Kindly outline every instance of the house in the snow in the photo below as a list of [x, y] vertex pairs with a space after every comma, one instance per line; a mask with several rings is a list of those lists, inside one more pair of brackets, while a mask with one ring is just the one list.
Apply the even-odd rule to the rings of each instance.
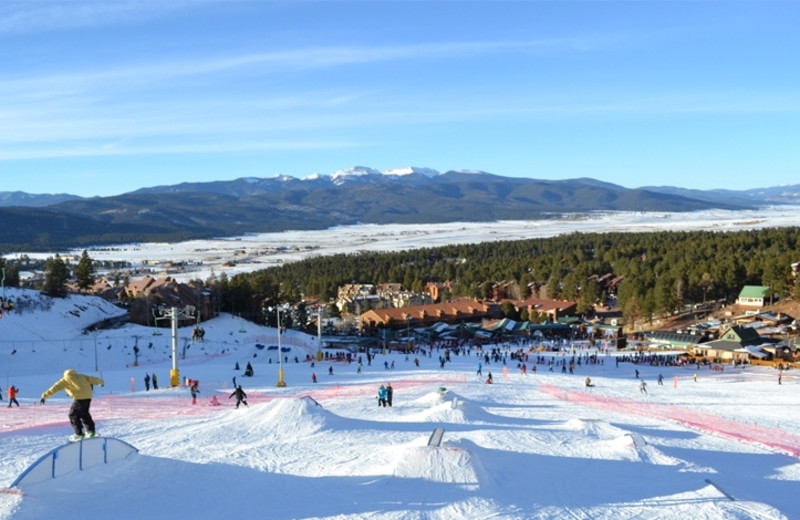
[[728, 363], [733, 362], [750, 362], [755, 360], [768, 361], [782, 359], [788, 359], [790, 355], [789, 349], [778, 342], [768, 340], [761, 337], [754, 328], [735, 325], [725, 330], [718, 339], [695, 345], [691, 347], [693, 355], [704, 358], [712, 362]]

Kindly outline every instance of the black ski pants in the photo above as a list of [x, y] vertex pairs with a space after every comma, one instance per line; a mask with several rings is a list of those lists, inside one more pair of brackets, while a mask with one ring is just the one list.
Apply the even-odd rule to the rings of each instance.
[[73, 401], [69, 411], [68, 417], [76, 435], [82, 435], [84, 432], [84, 425], [87, 432], [95, 432], [95, 424], [90, 413], [90, 409], [91, 399], [82, 399]]

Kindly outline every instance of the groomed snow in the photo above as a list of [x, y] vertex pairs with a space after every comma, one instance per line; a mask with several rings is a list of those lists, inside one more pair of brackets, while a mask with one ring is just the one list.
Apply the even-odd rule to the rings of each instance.
[[[276, 331], [227, 314], [203, 323], [206, 342], [191, 344], [191, 328], [179, 330], [179, 375], [200, 380], [200, 402], [193, 407], [187, 387], [169, 388], [171, 341], [168, 332], [132, 325], [91, 335], [82, 330], [121, 311], [96, 298], [43, 299], [36, 293], [6, 288], [6, 295], [20, 303], [19, 309], [0, 318], [0, 383], [20, 387], [20, 408], [0, 408], [0, 519], [139, 518], [407, 519], [684, 518], [704, 519], [799, 518], [800, 508], [794, 495], [800, 475], [800, 419], [797, 415], [799, 379], [790, 370], [778, 386], [776, 370], [764, 368], [712, 370], [635, 365], [648, 384], [649, 395], [640, 394], [631, 362], [616, 363], [615, 353], [598, 353], [603, 364], [578, 366], [575, 374], [550, 373], [543, 364], [523, 377], [514, 361], [485, 365], [483, 378], [476, 377], [477, 351], [454, 357], [440, 370], [436, 351], [416, 366], [402, 354], [380, 354], [358, 374], [355, 363], [302, 361], [317, 352], [316, 338], [288, 331], [281, 344], [293, 348], [284, 366], [288, 387], [277, 389], [278, 367], [274, 352], [256, 346], [277, 344]], [[279, 233], [176, 244], [139, 244], [92, 250], [96, 260], [187, 261], [196, 264], [191, 272], [169, 274], [181, 280], [250, 271], [305, 257], [360, 250], [387, 251], [439, 245], [553, 236], [574, 231], [735, 230], [800, 224], [797, 208], [779, 207], [746, 212], [713, 211], [681, 214], [621, 213], [574, 215], [556, 220], [419, 226], [351, 226], [322, 231]], [[100, 432], [134, 445], [140, 451], [127, 459], [48, 481], [9, 489], [10, 484], [43, 454], [64, 443], [71, 431], [67, 421], [68, 398], [62, 393], [39, 405], [39, 396], [68, 368], [102, 376], [107, 384], [96, 390], [92, 408]], [[396, 388], [393, 408], [376, 407], [376, 386], [388, 382]], [[250, 407], [235, 409], [229, 396], [234, 375], [248, 393]], [[159, 375], [160, 390], [143, 391], [144, 372]], [[435, 428], [446, 429], [441, 447], [429, 447], [426, 442]], [[256, 369], [251, 379], [233, 369], [250, 361]], [[494, 385], [482, 382], [488, 370], [494, 372]], [[134, 345], [140, 348], [139, 366], [134, 366]], [[577, 344], [575, 357], [591, 353]], [[395, 362], [395, 370], [384, 370], [383, 362]], [[212, 394], [223, 404], [208, 406]], [[588, 374], [595, 387], [582, 386]], [[660, 372], [666, 385], [655, 384]]]
[[[437, 355], [421, 356], [419, 368], [402, 354], [380, 354], [358, 374], [356, 363], [302, 361], [317, 351], [316, 338], [289, 331], [281, 343], [292, 348], [284, 365], [287, 387], [277, 389], [278, 365], [274, 352], [254, 346], [277, 344], [275, 331], [226, 314], [204, 323], [206, 342], [189, 344], [190, 328], [179, 329], [180, 376], [200, 380], [200, 402], [193, 406], [186, 386], [169, 388], [170, 331], [155, 336], [150, 328], [129, 325], [92, 336], [81, 329], [118, 311], [103, 301], [77, 296], [38, 305], [38, 295], [11, 290], [11, 298], [28, 301], [27, 311], [6, 313], [0, 321], [0, 373], [4, 391], [11, 383], [20, 388], [21, 407], [0, 410], [0, 519], [111, 518], [120, 520], [148, 518], [347, 519], [524, 519], [567, 518], [618, 519], [790, 519], [800, 517], [796, 493], [799, 477], [798, 379], [790, 370], [778, 386], [776, 370], [765, 368], [713, 370], [635, 365], [648, 383], [648, 396], [640, 393], [631, 362], [615, 363], [615, 353], [598, 352], [602, 364], [577, 366], [574, 374], [551, 372], [530, 357], [526, 377], [515, 362], [483, 364], [483, 377], [476, 376], [477, 351], [454, 357], [442, 370]], [[39, 406], [39, 396], [68, 368], [103, 376], [106, 385], [96, 389], [92, 409], [100, 432], [135, 446], [140, 452], [120, 461], [14, 489], [6, 488], [35, 460], [66, 441], [68, 398], [62, 392]], [[235, 409], [229, 397], [233, 375], [246, 388], [250, 407]], [[395, 388], [392, 408], [378, 408], [375, 396], [377, 385], [388, 382]], [[143, 391], [144, 372], [158, 374], [160, 390]], [[441, 447], [426, 446], [434, 427], [446, 429]], [[248, 379], [233, 367], [253, 362], [256, 375]], [[138, 367], [133, 366], [133, 345], [142, 349]], [[574, 356], [594, 353], [577, 345]], [[482, 382], [490, 370], [496, 384]], [[395, 362], [395, 370], [385, 370], [384, 361]], [[223, 405], [208, 406], [213, 394]], [[664, 374], [665, 385], [655, 383], [658, 373]], [[587, 374], [596, 386], [583, 387]], [[320, 382], [310, 383], [314, 371]]]

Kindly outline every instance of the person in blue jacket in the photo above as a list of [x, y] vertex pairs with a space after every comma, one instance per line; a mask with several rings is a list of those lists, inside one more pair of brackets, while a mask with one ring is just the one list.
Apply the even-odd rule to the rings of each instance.
[[377, 393], [378, 403], [379, 408], [381, 406], [386, 407], [387, 405], [387, 391], [385, 386], [384, 385], [380, 385], [380, 386]]

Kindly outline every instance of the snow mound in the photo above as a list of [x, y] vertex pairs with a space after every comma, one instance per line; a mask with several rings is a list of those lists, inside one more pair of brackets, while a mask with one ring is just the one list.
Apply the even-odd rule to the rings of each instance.
[[431, 392], [413, 401], [414, 405], [431, 407], [413, 416], [414, 420], [428, 422], [458, 423], [462, 424], [468, 422], [489, 423], [502, 422], [503, 419], [487, 411], [481, 404], [454, 393], [449, 392], [443, 396], [438, 392]]
[[477, 488], [478, 480], [473, 466], [471, 454], [464, 450], [450, 448], [421, 446], [416, 442], [396, 448], [396, 459], [392, 474], [397, 477], [415, 478], [437, 482], [463, 484]]
[[417, 413], [411, 414], [404, 416], [404, 421], [444, 423], [455, 423], [462, 424], [468, 421], [460, 407], [454, 409], [451, 402], [440, 402], [432, 406]]
[[275, 399], [262, 406], [254, 406], [247, 422], [258, 428], [290, 431], [296, 438], [310, 436], [324, 428], [332, 415], [313, 399], [309, 397], [299, 398], [281, 398]]

